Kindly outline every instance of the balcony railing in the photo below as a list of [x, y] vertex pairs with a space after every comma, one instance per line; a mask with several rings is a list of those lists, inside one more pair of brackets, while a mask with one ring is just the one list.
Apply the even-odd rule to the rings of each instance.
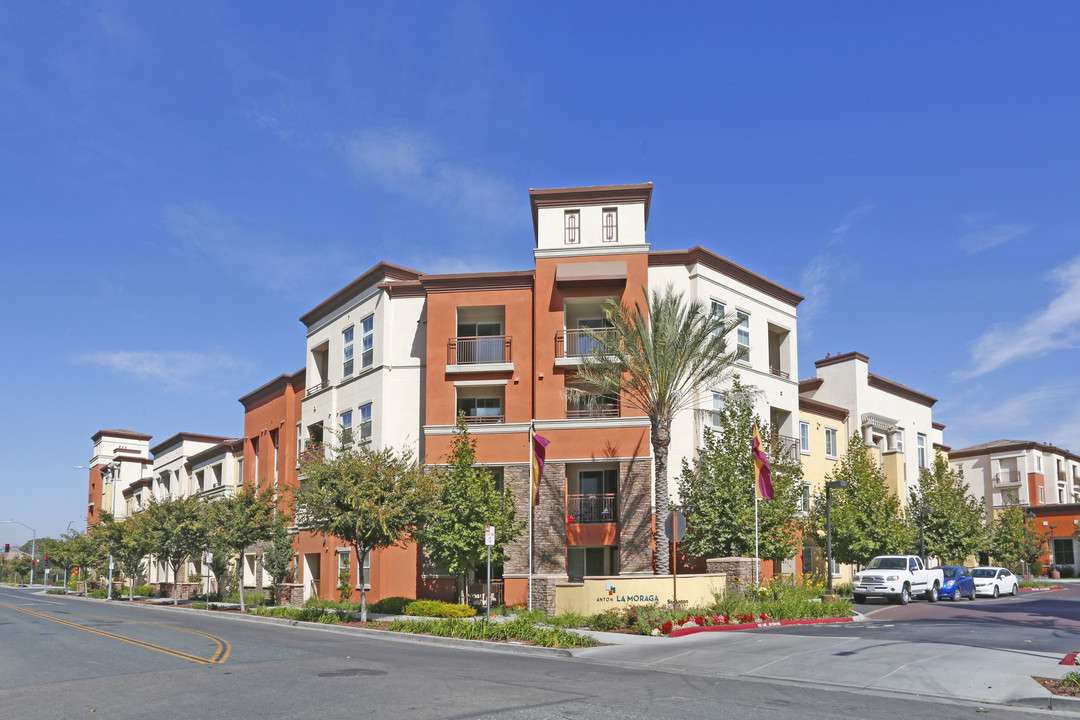
[[566, 418], [571, 419], [596, 418], [616, 418], [620, 416], [620, 408], [618, 399], [600, 395], [585, 395], [575, 398], [570, 398], [567, 403]]
[[306, 392], [306, 396], [309, 397], [321, 391], [326, 389], [329, 385], [327, 381], [322, 381], [311, 386], [307, 388]]
[[772, 437], [774, 447], [780, 456], [786, 456], [790, 461], [798, 462], [800, 457], [800, 450], [801, 444], [799, 438], [785, 435], [774, 434]]
[[447, 365], [499, 364], [511, 362], [511, 336], [483, 336], [481, 337], [454, 337], [449, 339], [447, 353]]
[[[469, 582], [467, 586], [468, 601], [470, 605], [483, 607], [487, 601], [487, 592], [488, 586], [486, 582]], [[504, 605], [504, 580], [500, 579], [493, 579], [490, 584], [491, 592], [491, 606], [500, 606]]]
[[482, 424], [505, 423], [505, 415], [501, 414], [489, 414], [487, 413], [475, 415], [465, 415], [464, 418], [466, 424]]
[[770, 374], [786, 379], [790, 379], [790, 374], [776, 367], [770, 367]]
[[617, 494], [579, 494], [567, 496], [567, 522], [574, 524], [609, 523], [618, 521], [617, 514]]
[[1017, 486], [1021, 485], [1021, 480], [1020, 473], [1015, 471], [1007, 471], [1003, 472], [1000, 472], [994, 475], [993, 480], [994, 485], [998, 487], [1011, 486]]
[[[578, 358], [592, 356], [595, 350], [603, 351], [605, 347], [616, 345], [618, 338], [617, 331], [613, 328], [599, 328], [588, 331], [581, 329], [568, 329], [558, 331], [556, 335], [556, 358]], [[596, 337], [589, 336], [589, 332], [593, 333]]]

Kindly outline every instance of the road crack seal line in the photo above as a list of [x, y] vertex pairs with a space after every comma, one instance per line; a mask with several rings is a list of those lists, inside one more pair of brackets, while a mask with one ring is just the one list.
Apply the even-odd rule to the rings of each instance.
[[[217, 659], [222, 652], [222, 647], [220, 643], [218, 652], [210, 658], [205, 658], [173, 649], [82, 625], [34, 611], [0, 602], [1, 606], [36, 617], [110, 638], [118, 640], [200, 664], [215, 664], [224, 662], [224, 658]], [[207, 636], [197, 631], [190, 631], [202, 635]], [[183, 629], [175, 627], [171, 629]]]

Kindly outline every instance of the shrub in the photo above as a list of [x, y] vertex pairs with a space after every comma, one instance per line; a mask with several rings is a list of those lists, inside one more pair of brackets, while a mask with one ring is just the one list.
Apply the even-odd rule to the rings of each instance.
[[1075, 568], [1070, 565], [1062, 565], [1060, 571], [1061, 578], [1075, 578]]
[[404, 614], [414, 616], [445, 618], [461, 618], [475, 616], [476, 609], [466, 605], [453, 604], [435, 600], [416, 600], [407, 604], [404, 610]]
[[625, 625], [625, 618], [623, 614], [616, 610], [608, 610], [596, 614], [590, 618], [588, 626], [593, 630], [602, 631], [610, 631], [622, 629]]
[[1043, 575], [1043, 566], [1040, 560], [1035, 560], [1030, 563], [1030, 570], [1033, 575], [1038, 576]]
[[106, 599], [108, 595], [107, 589], [102, 588], [89, 589], [87, 593], [88, 597], [96, 599]]
[[359, 612], [362, 605], [358, 602], [325, 600], [316, 597], [312, 597], [305, 601], [305, 607], [313, 608], [330, 609], [339, 610], [347, 612]]
[[530, 613], [524, 613], [518, 617], [526, 617], [534, 624], [540, 623], [562, 628], [584, 628], [589, 627], [591, 618], [575, 612], [567, 612], [551, 617], [547, 617], [543, 611], [535, 610]]
[[369, 605], [369, 610], [374, 613], [399, 615], [404, 613], [406, 606], [413, 602], [413, 599], [397, 596], [391, 596], [383, 599], [375, 603]]
[[387, 630], [402, 632], [426, 634], [463, 639], [506, 641], [522, 641], [545, 647], [590, 647], [600, 644], [592, 638], [558, 628], [546, 628], [538, 627], [526, 618], [517, 618], [511, 622], [501, 623], [490, 623], [485, 621], [468, 622], [455, 618], [436, 620], [393, 620]]
[[135, 587], [134, 595], [142, 597], [151, 597], [153, 590], [152, 586], [148, 585], [140, 585]]
[[307, 622], [316, 622], [326, 624], [333, 624], [351, 619], [348, 613], [343, 612], [329, 611], [318, 608], [254, 607], [248, 611], [251, 615], [281, 618]]
[[[264, 606], [268, 604], [267, 597], [261, 592], [253, 591], [244, 593], [244, 598], [245, 606]], [[240, 597], [239, 590], [235, 589], [231, 592], [221, 597], [221, 601], [228, 603], [240, 603]]]

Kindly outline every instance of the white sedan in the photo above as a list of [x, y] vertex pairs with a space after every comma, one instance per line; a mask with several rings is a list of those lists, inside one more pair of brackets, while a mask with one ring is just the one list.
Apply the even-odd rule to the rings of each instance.
[[975, 585], [975, 594], [980, 595], [988, 595], [995, 598], [1001, 595], [1016, 595], [1018, 590], [1018, 578], [1006, 568], [998, 567], [976, 567], [971, 572]]

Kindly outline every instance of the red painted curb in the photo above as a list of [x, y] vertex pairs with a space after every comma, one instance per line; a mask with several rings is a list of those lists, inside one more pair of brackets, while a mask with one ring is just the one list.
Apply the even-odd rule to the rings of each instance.
[[720, 625], [674, 629], [668, 637], [673, 638], [700, 632], [709, 632], [753, 629], [783, 626], [843, 623], [855, 621], [853, 617], [844, 617], [842, 618], [831, 618], [788, 620], [726, 625]]
[[1059, 664], [1062, 665], [1076, 665], [1076, 659], [1079, 652], [1074, 652], [1065, 656]]
[[1064, 586], [1050, 586], [1046, 587], [1018, 588], [1018, 592], [1031, 592], [1050, 591], [1061, 590], [1065, 589]]

